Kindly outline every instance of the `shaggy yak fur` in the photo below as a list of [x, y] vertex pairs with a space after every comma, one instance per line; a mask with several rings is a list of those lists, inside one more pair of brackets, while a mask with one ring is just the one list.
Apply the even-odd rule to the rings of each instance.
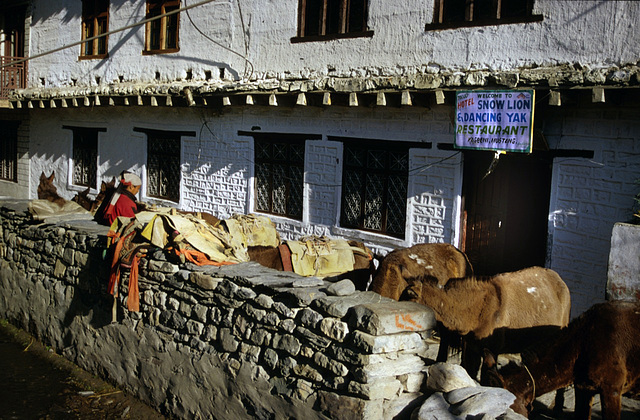
[[382, 261], [375, 277], [371, 285], [371, 290], [385, 297], [399, 300], [408, 285], [408, 281], [415, 278], [434, 277], [440, 285], [446, 284], [449, 279], [469, 276], [473, 274], [471, 265], [466, 255], [451, 244], [437, 243], [429, 244], [418, 244], [408, 248], [397, 249], [389, 253]]
[[575, 419], [590, 420], [593, 395], [600, 393], [603, 420], [619, 420], [621, 413], [621, 395], [640, 396], [640, 304], [618, 301], [612, 301], [595, 305], [573, 321], [558, 334], [557, 338], [522, 355], [523, 365], [519, 366], [512, 362], [498, 371], [492, 355], [487, 352], [483, 366], [483, 377], [488, 385], [504, 387], [516, 396], [516, 400], [512, 406], [514, 410], [527, 416], [535, 397], [560, 388], [574, 384], [576, 393], [575, 404]]
[[53, 182], [55, 177], [55, 173], [53, 170], [51, 174], [48, 178], [43, 171], [40, 177], [40, 182], [37, 189], [37, 195], [39, 199], [47, 200], [62, 206], [65, 204], [66, 200], [58, 195], [56, 187]]
[[508, 346], [508, 352], [520, 352], [531, 343], [519, 343], [514, 337], [531, 337], [533, 334], [522, 334], [523, 329], [535, 327], [556, 328], [567, 326], [570, 318], [570, 298], [569, 289], [556, 272], [542, 267], [531, 267], [519, 271], [504, 273], [480, 279], [473, 277], [457, 279], [450, 279], [444, 287], [432, 278], [412, 280], [406, 291], [406, 299], [423, 304], [433, 309], [437, 320], [449, 331], [463, 337], [463, 365], [472, 377], [476, 378], [482, 357], [481, 350], [484, 346], [498, 353], [504, 353]]
[[[353, 270], [337, 276], [331, 276], [329, 280], [334, 281], [344, 279], [351, 279], [357, 290], [365, 291], [371, 277], [375, 272], [375, 267], [372, 252], [361, 242], [351, 240], [347, 243], [352, 248], [355, 261]], [[247, 249], [250, 261], [257, 262], [266, 267], [281, 271], [285, 271], [281, 253], [279, 247], [265, 246], [249, 246]], [[289, 260], [292, 257], [288, 255]]]
[[[460, 278], [473, 275], [473, 269], [466, 255], [451, 244], [440, 243], [416, 244], [409, 248], [398, 249], [391, 252], [382, 260], [376, 275], [371, 285], [371, 290], [383, 296], [398, 300], [404, 299], [403, 295], [411, 280], [417, 278], [434, 278], [439, 285], [445, 285], [450, 278]], [[459, 336], [450, 332], [439, 324], [438, 330], [441, 338], [437, 360], [443, 362], [447, 360], [450, 347], [459, 346]]]

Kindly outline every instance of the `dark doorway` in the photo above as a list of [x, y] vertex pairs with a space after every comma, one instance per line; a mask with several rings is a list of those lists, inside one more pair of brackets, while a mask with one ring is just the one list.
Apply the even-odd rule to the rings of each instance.
[[473, 265], [476, 275], [491, 275], [537, 265], [544, 266], [545, 262], [551, 177], [551, 160], [547, 153], [534, 153], [530, 155], [515, 153], [502, 154], [488, 176], [487, 173], [492, 164], [494, 153], [485, 151], [469, 151], [464, 153], [464, 178], [463, 182], [464, 214], [466, 222], [463, 227], [464, 231], [464, 249]]

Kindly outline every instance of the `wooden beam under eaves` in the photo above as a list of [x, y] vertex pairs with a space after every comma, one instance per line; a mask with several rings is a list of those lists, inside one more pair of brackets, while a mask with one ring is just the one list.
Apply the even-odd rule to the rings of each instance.
[[271, 93], [269, 97], [269, 105], [272, 106], [278, 106], [278, 104], [276, 96], [274, 93]]
[[355, 92], [351, 92], [349, 96], [349, 106], [352, 107], [357, 107], [358, 105], [358, 98], [356, 93]]
[[412, 105], [412, 101], [410, 92], [408, 91], [402, 91], [401, 98], [401, 105], [406, 106], [410, 106]]
[[231, 104], [230, 97], [226, 96], [224, 97], [223, 98], [223, 106], [230, 106]]
[[331, 99], [331, 95], [329, 92], [325, 92], [323, 95], [323, 100], [322, 104], [325, 106], [329, 106], [332, 104]]
[[385, 106], [387, 105], [386, 96], [384, 92], [378, 92], [377, 95], [376, 101], [376, 105], [381, 106]]
[[83, 101], [83, 105], [88, 107], [89, 106], [91, 105], [89, 98], [86, 96], [85, 96]]
[[592, 102], [597, 103], [604, 103], [605, 101], [605, 91], [603, 87], [597, 86], [599, 87], [594, 87], [592, 90]]
[[552, 106], [561, 106], [561, 95], [559, 91], [550, 91], [549, 96], [549, 105]]
[[247, 95], [245, 101], [246, 104], [249, 105], [254, 105], [254, 100], [252, 95]]
[[137, 104], [138, 106], [142, 106], [143, 104], [143, 100], [141, 95], [137, 95]]
[[67, 100], [64, 98], [62, 98], [61, 101], [61, 107], [63, 108], [67, 108], [68, 106]]
[[72, 98], [72, 106], [74, 107], [78, 107], [78, 103], [77, 98], [73, 97], [75, 98]]
[[124, 97], [124, 101], [123, 102], [125, 106], [129, 106], [130, 104], [128, 97]]
[[173, 106], [172, 99], [172, 98], [169, 94], [166, 98], [166, 101], [165, 105], [170, 107]]
[[95, 95], [94, 101], [94, 105], [96, 106], [100, 106], [101, 104], [101, 103], [100, 99], [98, 95]]
[[50, 106], [50, 108], [56, 108], [55, 100], [53, 99], [51, 99], [49, 104]]
[[307, 101], [306, 96], [304, 92], [300, 92], [302, 93], [299, 93], [296, 101], [296, 105], [305, 106], [307, 106]]
[[435, 94], [436, 104], [441, 105], [445, 103], [445, 95], [443, 90], [439, 89], [435, 91]]

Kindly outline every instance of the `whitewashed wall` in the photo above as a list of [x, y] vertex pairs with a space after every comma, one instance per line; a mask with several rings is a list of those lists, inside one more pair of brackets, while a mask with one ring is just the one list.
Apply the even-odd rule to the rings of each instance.
[[[437, 142], [451, 142], [450, 108], [442, 106], [432, 109], [343, 109], [339, 111], [329, 108], [235, 108], [221, 115], [205, 110], [139, 107], [129, 108], [102, 108], [94, 112], [71, 108], [32, 112], [31, 175], [33, 181], [30, 196], [36, 198], [37, 181], [43, 170], [47, 176], [55, 170], [57, 191], [68, 200], [83, 188], [71, 185], [69, 169], [73, 132], [62, 126], [106, 128], [98, 137], [98, 180], [108, 181], [123, 170], [132, 170], [145, 178], [146, 134], [134, 132], [134, 128], [195, 132], [196, 136], [182, 136], [182, 183], [180, 209], [207, 211], [225, 219], [235, 213], [254, 212], [253, 179], [253, 138], [244, 133], [254, 129], [262, 133], [291, 133], [321, 135], [323, 140], [307, 140], [305, 162], [304, 217], [302, 221], [272, 216], [286, 240], [309, 234], [341, 236], [364, 240], [383, 252], [401, 246], [425, 242], [456, 242], [459, 236], [458, 218], [461, 189], [461, 152], [437, 150]], [[410, 148], [410, 159], [407, 218], [409, 224], [405, 239], [400, 239], [338, 227], [342, 178], [342, 142], [326, 140], [330, 135], [392, 141], [432, 142], [432, 149]], [[144, 187], [140, 197], [146, 201], [175, 206], [145, 197]]]
[[590, 107], [577, 110], [559, 110], [556, 116], [546, 121], [545, 132], [551, 148], [586, 150], [594, 151], [594, 158], [559, 157], [554, 160], [549, 222], [549, 232], [548, 267], [559, 272], [569, 286], [572, 296], [572, 314], [580, 314], [594, 304], [604, 300], [607, 280], [607, 269], [612, 229], [615, 222], [632, 220], [633, 198], [640, 190], [636, 181], [640, 180], [640, 123], [637, 118], [639, 107], [623, 108]]
[[[30, 87], [93, 86], [123, 81], [169, 81], [185, 79], [190, 71], [194, 80], [204, 80], [208, 71], [214, 80], [220, 79], [220, 68], [225, 69], [224, 78], [241, 79], [253, 72], [253, 77], [282, 79], [291, 77], [388, 75], [409, 74], [421, 71], [436, 73], [446, 70], [504, 70], [571, 63], [590, 68], [598, 68], [637, 62], [640, 52], [640, 27], [640, 7], [636, 2], [535, 0], [534, 11], [545, 19], [537, 23], [500, 25], [425, 32], [425, 25], [432, 21], [433, 0], [370, 1], [368, 27], [375, 32], [373, 37], [316, 42], [290, 43], [291, 38], [296, 36], [298, 0], [269, 1], [265, 0], [218, 0], [189, 10], [192, 20], [213, 42], [198, 33], [185, 14], [180, 17], [180, 53], [142, 56], [145, 29], [141, 26], [111, 35], [109, 39], [109, 59], [77, 61], [80, 45], [30, 61]], [[80, 41], [81, 2], [68, 0], [60, 1], [34, 0], [30, 44], [31, 56]], [[126, 27], [142, 20], [145, 12], [143, 0], [111, 0], [109, 30]], [[194, 4], [199, 0], [189, 0], [187, 4]]]

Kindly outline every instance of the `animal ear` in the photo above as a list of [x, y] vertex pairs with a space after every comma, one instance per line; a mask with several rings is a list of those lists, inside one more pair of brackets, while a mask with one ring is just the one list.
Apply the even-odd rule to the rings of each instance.
[[55, 171], [52, 171], [51, 175], [48, 178], [49, 181], [53, 181], [55, 176]]

